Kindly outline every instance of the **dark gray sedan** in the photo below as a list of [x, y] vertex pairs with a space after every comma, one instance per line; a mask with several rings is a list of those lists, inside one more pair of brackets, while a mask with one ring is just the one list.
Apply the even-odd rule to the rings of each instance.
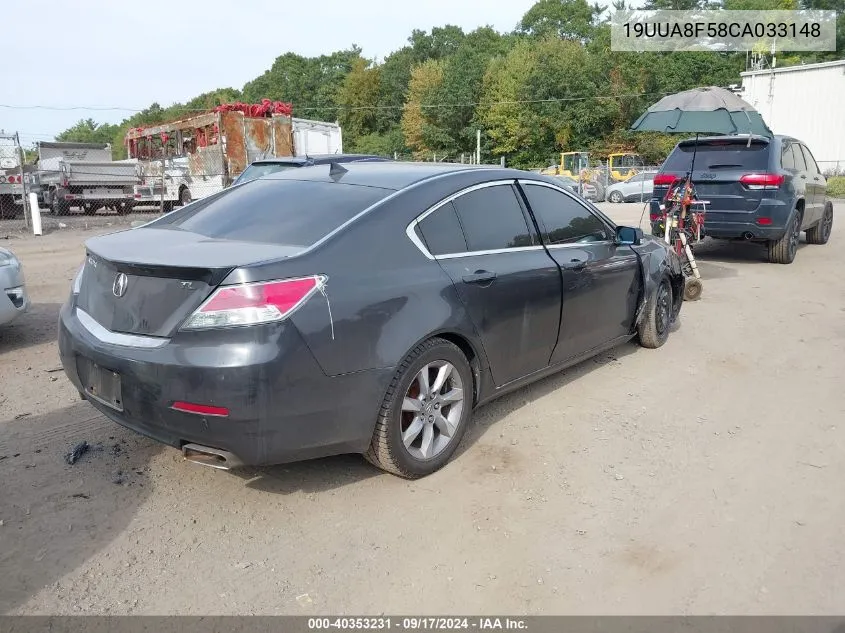
[[88, 240], [86, 258], [60, 315], [59, 344], [64, 371], [85, 399], [115, 422], [182, 450], [188, 459], [220, 468], [286, 462], [342, 453], [362, 453], [378, 467], [407, 478], [425, 476], [443, 466], [454, 452], [469, 423], [473, 408], [635, 337], [647, 348], [662, 346], [681, 307], [683, 280], [679, 261], [670, 248], [632, 228], [616, 226], [596, 208], [547, 177], [515, 170], [464, 165], [382, 163], [319, 166], [274, 174], [216, 194], [141, 227]]

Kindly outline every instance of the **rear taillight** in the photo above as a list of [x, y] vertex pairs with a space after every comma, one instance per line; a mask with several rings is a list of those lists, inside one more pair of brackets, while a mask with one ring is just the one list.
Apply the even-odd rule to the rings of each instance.
[[664, 173], [655, 175], [653, 183], [658, 186], [661, 185], [670, 185], [674, 182], [680, 177], [675, 174]]
[[740, 183], [749, 189], [777, 189], [784, 181], [784, 176], [779, 174], [763, 173], [745, 174], [740, 179]]
[[229, 413], [229, 408], [223, 407], [178, 401], [171, 405], [172, 409], [177, 411], [205, 416], [220, 417], [228, 417]]
[[187, 319], [181, 329], [190, 330], [252, 325], [282, 321], [298, 309], [315, 293], [323, 289], [327, 278], [321, 274], [307, 277], [220, 287]]

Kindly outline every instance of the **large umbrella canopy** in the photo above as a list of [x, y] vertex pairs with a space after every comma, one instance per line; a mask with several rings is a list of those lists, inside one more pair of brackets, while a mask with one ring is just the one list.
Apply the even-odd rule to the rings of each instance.
[[772, 137], [773, 133], [764, 122], [761, 115], [749, 104], [729, 90], [718, 87], [702, 87], [666, 96], [648, 109], [631, 127], [631, 131], [653, 131], [667, 133], [736, 134], [751, 134]]

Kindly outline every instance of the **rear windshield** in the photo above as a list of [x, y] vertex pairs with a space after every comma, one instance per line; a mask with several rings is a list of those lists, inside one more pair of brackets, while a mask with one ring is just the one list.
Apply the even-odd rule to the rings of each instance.
[[308, 247], [362, 211], [392, 193], [390, 189], [326, 182], [269, 179], [253, 181], [191, 204], [164, 217], [153, 225], [157, 228], [173, 228], [193, 232], [210, 238]]
[[265, 163], [263, 164], [253, 164], [247, 167], [236, 179], [233, 184], [239, 184], [253, 180], [270, 174], [300, 167], [301, 165], [297, 163]]
[[[699, 141], [695, 154], [695, 170], [736, 169], [763, 170], [767, 169], [769, 161], [768, 143], [753, 140], [749, 148], [747, 139], [727, 140], [714, 141]], [[684, 172], [689, 169], [693, 154], [694, 143], [677, 146], [664, 163], [662, 171], [675, 172]]]

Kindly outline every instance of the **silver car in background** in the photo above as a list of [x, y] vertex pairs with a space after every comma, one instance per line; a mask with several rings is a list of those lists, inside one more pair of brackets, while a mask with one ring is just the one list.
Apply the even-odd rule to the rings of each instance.
[[7, 249], [0, 247], [0, 326], [9, 323], [25, 312], [29, 306], [29, 298], [26, 291], [23, 270], [20, 261]]
[[580, 183], [576, 180], [567, 176], [561, 175], [550, 176], [557, 180], [565, 187], [577, 195], [579, 195], [588, 201], [595, 202], [597, 201], [597, 189], [592, 183], [584, 181]]
[[652, 196], [656, 171], [638, 173], [628, 180], [624, 182], [615, 183], [609, 186], [606, 191], [606, 199], [610, 202], [616, 203], [627, 202], [640, 202], [650, 200]]

